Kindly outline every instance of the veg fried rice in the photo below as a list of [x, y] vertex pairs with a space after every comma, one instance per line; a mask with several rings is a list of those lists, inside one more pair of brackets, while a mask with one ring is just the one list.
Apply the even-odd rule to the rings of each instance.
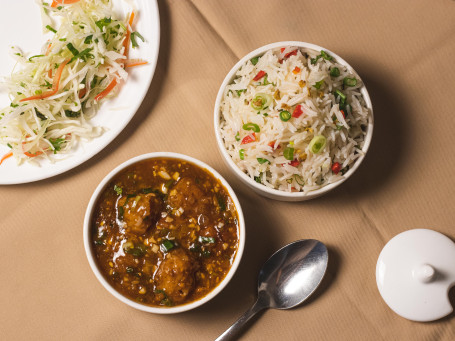
[[359, 77], [345, 65], [340, 64], [327, 52], [289, 46], [268, 51], [260, 57], [252, 58], [237, 71], [234, 81], [225, 88], [220, 107], [220, 131], [227, 152], [238, 167], [255, 181], [271, 188], [289, 192], [309, 192], [340, 180], [361, 155], [369, 118], [371, 114], [360, 91], [363, 85]]

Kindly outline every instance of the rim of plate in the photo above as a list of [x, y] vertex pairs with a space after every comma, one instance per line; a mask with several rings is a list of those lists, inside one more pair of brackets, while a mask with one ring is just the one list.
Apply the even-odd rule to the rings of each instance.
[[[153, 152], [134, 157], [120, 164], [105, 176], [95, 189], [87, 206], [83, 226], [83, 238], [85, 251], [90, 267], [98, 280], [109, 293], [124, 303], [136, 309], [151, 313], [162, 314], [171, 314], [178, 313], [190, 310], [200, 306], [212, 299], [220, 293], [230, 281], [234, 275], [239, 265], [242, 258], [246, 239], [245, 230], [245, 222], [242, 209], [239, 201], [234, 191], [227, 181], [214, 169], [204, 162], [189, 156], [182, 154], [170, 152]], [[112, 178], [125, 168], [140, 161], [156, 158], [167, 158], [183, 160], [194, 164], [199, 167], [208, 171], [226, 188], [236, 207], [238, 215], [239, 237], [239, 245], [233, 262], [227, 274], [221, 282], [210, 292], [207, 295], [196, 301], [173, 307], [156, 307], [138, 303], [121, 294], [107, 281], [99, 269], [96, 263], [94, 253], [90, 244], [91, 236], [90, 237], [91, 219], [96, 203], [101, 193]]]
[[[51, 178], [71, 170], [81, 165], [106, 148], [111, 142], [117, 138], [126, 127], [135, 115], [147, 94], [154, 76], [159, 55], [160, 39], [160, 21], [159, 10], [157, 0], [142, 0], [140, 8], [142, 13], [152, 14], [149, 22], [152, 32], [156, 32], [155, 36], [150, 38], [151, 59], [147, 59], [150, 70], [146, 75], [146, 87], [142, 93], [138, 93], [137, 100], [133, 103], [131, 113], [125, 121], [123, 125], [110, 129], [111, 135], [103, 140], [102, 136], [95, 138], [100, 144], [92, 151], [81, 150], [78, 152], [83, 154], [77, 161], [68, 164], [56, 169], [52, 168], [48, 173], [31, 173], [27, 179], [11, 179], [0, 178], [0, 185], [9, 185], [29, 183]], [[75, 158], [77, 154], [73, 155], [69, 155], [68, 158]]]
[[225, 161], [234, 172], [243, 182], [262, 194], [267, 197], [282, 200], [296, 201], [314, 198], [326, 193], [338, 186], [349, 178], [358, 168], [364, 159], [370, 146], [373, 134], [374, 118], [372, 102], [364, 82], [360, 91], [371, 114], [368, 123], [367, 132], [362, 150], [363, 154], [358, 158], [350, 169], [345, 174], [343, 178], [333, 183], [324, 186], [316, 190], [311, 191], [306, 194], [302, 192], [286, 192], [279, 190], [270, 188], [264, 185], [259, 184], [252, 179], [237, 166], [228, 153], [225, 146], [221, 135], [219, 123], [221, 118], [220, 104], [223, 96], [225, 87], [234, 80], [236, 72], [251, 58], [262, 55], [269, 50], [285, 46], [293, 46], [312, 49], [318, 51], [322, 50], [326, 51], [335, 58], [337, 62], [345, 66], [360, 79], [362, 79], [358, 74], [353, 67], [337, 54], [330, 50], [321, 46], [310, 43], [298, 41], [281, 41], [262, 46], [247, 54], [236, 63], [228, 73], [224, 79], [221, 85], [216, 98], [214, 112], [214, 122], [215, 134], [218, 147]]

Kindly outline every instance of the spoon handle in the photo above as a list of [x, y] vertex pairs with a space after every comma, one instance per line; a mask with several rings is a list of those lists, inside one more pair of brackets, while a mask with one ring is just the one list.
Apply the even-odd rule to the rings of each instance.
[[246, 323], [257, 313], [267, 307], [258, 299], [252, 307], [248, 310], [233, 324], [221, 335], [214, 341], [223, 341], [234, 340], [236, 336]]

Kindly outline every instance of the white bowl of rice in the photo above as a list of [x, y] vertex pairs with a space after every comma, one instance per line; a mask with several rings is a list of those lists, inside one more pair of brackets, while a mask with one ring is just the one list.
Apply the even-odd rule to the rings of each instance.
[[303, 201], [322, 195], [339, 185], [353, 174], [363, 160], [371, 142], [373, 130], [373, 109], [367, 90], [359, 76], [349, 64], [336, 54], [317, 45], [294, 41], [272, 43], [259, 48], [242, 58], [228, 73], [221, 86], [216, 99], [214, 114], [215, 132], [218, 146], [227, 164], [244, 183], [262, 196], [285, 201]]

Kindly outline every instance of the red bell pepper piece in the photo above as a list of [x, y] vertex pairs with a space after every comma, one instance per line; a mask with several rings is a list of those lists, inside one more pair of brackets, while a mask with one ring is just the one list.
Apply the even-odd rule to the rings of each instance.
[[290, 162], [289, 165], [294, 166], [292, 167], [297, 167], [300, 163], [300, 161], [296, 160], [294, 160]]
[[253, 78], [254, 81], [258, 81], [259, 80], [266, 75], [266, 72], [261, 70], [262, 71], [259, 71], [257, 75]]
[[340, 163], [336, 162], [332, 165], [331, 169], [332, 167], [332, 171], [334, 174], [338, 174], [340, 172], [341, 168], [341, 167]]
[[242, 139], [241, 144], [246, 144], [257, 141], [256, 136], [254, 132], [246, 136]]
[[301, 105], [297, 105], [293, 112], [292, 117], [298, 118], [299, 117], [303, 114], [303, 113]]

